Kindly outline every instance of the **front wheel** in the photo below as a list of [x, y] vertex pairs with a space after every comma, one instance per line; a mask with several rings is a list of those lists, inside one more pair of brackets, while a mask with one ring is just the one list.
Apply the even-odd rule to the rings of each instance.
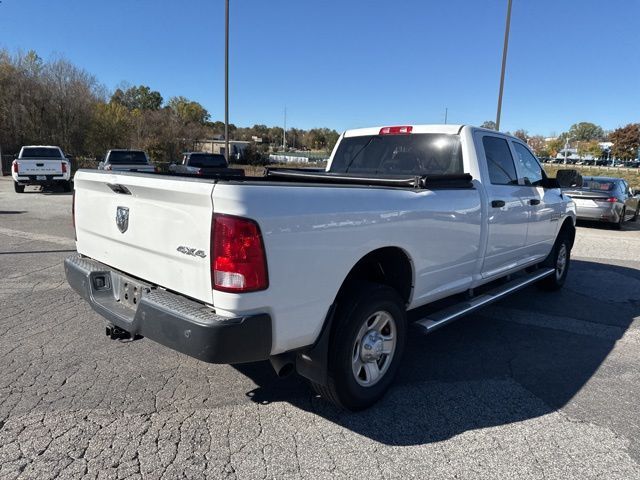
[[541, 288], [550, 291], [558, 290], [563, 287], [567, 277], [569, 268], [571, 244], [567, 235], [561, 233], [557, 239], [551, 252], [541, 265], [542, 267], [553, 268], [555, 272], [541, 280], [539, 284]]
[[21, 185], [14, 181], [14, 191], [17, 193], [24, 193], [25, 187], [25, 185]]
[[316, 392], [326, 399], [340, 407], [355, 411], [364, 409], [372, 405], [383, 396], [393, 381], [399, 366], [404, 349], [407, 325], [405, 304], [395, 290], [385, 285], [366, 283], [345, 296], [334, 317], [334, 326], [331, 338], [328, 370], [329, 376], [327, 386], [312, 384]]

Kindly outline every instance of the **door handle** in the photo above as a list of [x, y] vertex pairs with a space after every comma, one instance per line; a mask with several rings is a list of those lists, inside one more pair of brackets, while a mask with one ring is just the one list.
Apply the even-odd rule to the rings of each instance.
[[491, 202], [491, 206], [494, 208], [500, 208], [505, 206], [505, 201], [501, 200], [494, 200]]
[[538, 199], [537, 199], [533, 198], [535, 199], [530, 199], [529, 201], [530, 205], [538, 205], [542, 202]]

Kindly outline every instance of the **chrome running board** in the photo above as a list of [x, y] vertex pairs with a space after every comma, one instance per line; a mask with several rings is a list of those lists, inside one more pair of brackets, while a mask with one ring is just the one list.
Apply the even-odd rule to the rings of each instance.
[[493, 289], [470, 300], [462, 302], [433, 313], [426, 317], [414, 322], [429, 333], [457, 319], [474, 311], [497, 301], [507, 296], [512, 293], [532, 284], [554, 273], [556, 269], [548, 268], [536, 271], [509, 281]]

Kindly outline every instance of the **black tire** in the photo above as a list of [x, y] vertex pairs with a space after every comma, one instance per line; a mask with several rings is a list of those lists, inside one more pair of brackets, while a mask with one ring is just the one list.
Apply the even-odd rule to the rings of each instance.
[[615, 230], [622, 230], [625, 219], [626, 213], [626, 209], [623, 208], [622, 213], [621, 211], [620, 217], [618, 222], [612, 225]]
[[[339, 407], [354, 411], [365, 409], [377, 402], [387, 391], [394, 379], [400, 364], [405, 345], [407, 325], [405, 305], [396, 291], [385, 285], [365, 283], [345, 294], [338, 307], [334, 321], [329, 348], [328, 382], [325, 387], [312, 382], [313, 389], [324, 398]], [[395, 346], [391, 354], [385, 356], [384, 352], [379, 359], [365, 362], [361, 359], [367, 345], [359, 338], [362, 331], [371, 328], [365, 324], [373, 322], [374, 328], [377, 322], [372, 318], [382, 318], [381, 322], [388, 321], [384, 314], [391, 318], [395, 331], [390, 327], [386, 334], [382, 332], [385, 338], [395, 338]], [[362, 363], [363, 377], [369, 376], [364, 363], [376, 364], [375, 369], [382, 373], [370, 386], [363, 386], [360, 382], [366, 382], [367, 378], [356, 377], [357, 362]], [[376, 347], [368, 352], [380, 354]]]
[[639, 205], [636, 210], [634, 216], [629, 220], [633, 222], [637, 221], [637, 220], [640, 215], [640, 205]]
[[[554, 273], [544, 278], [539, 282], [539, 286], [543, 289], [549, 291], [555, 291], [562, 288], [566, 280], [568, 274], [570, 263], [571, 243], [568, 235], [561, 232], [555, 243], [553, 248], [548, 257], [541, 264], [541, 268], [554, 268]], [[560, 265], [559, 258], [564, 255], [565, 261], [561, 272], [559, 272]]]
[[14, 180], [14, 191], [17, 193], [24, 193], [25, 187], [24, 185], [20, 185], [16, 182]]
[[64, 192], [71, 192], [72, 188], [71, 186], [71, 182], [70, 181], [66, 181], [62, 183], [62, 187]]

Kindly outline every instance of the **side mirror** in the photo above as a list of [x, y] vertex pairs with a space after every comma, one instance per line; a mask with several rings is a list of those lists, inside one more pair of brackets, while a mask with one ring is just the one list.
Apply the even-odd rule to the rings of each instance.
[[561, 188], [561, 184], [559, 182], [556, 178], [550, 178], [546, 177], [548, 178], [543, 178], [540, 185], [545, 189], [557, 189]]

